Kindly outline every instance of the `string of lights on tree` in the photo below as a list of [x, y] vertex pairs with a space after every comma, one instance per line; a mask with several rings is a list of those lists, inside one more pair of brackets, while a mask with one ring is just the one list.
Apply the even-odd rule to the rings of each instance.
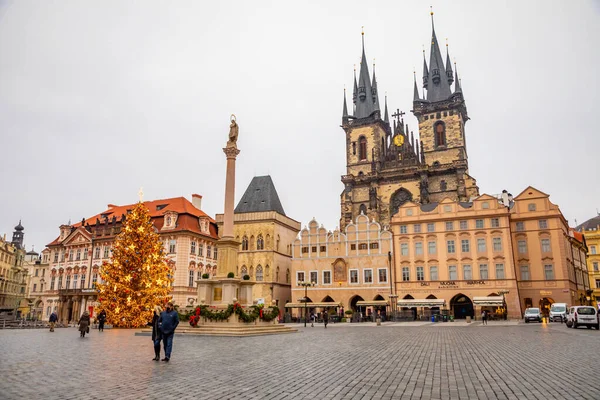
[[159, 305], [163, 306], [169, 301], [173, 280], [173, 272], [164, 255], [163, 245], [154, 229], [148, 208], [140, 201], [127, 216], [121, 232], [116, 238], [113, 249], [112, 261], [103, 263], [100, 273], [103, 282], [97, 285], [100, 310], [105, 310], [107, 315], [107, 322], [115, 327], [130, 328], [144, 327], [152, 318], [154, 306]]

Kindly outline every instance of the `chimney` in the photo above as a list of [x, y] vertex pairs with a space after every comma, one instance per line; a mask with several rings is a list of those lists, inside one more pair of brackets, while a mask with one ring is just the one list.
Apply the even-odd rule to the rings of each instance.
[[198, 194], [192, 194], [192, 202], [193, 206], [199, 210], [201, 210], [202, 196]]

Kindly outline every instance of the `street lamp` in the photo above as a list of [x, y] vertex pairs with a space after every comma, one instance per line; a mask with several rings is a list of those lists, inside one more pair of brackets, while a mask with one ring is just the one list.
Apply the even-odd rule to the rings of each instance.
[[299, 286], [303, 286], [305, 288], [304, 305], [304, 327], [306, 327], [307, 323], [307, 299], [308, 301], [307, 295], [307, 291], [308, 287], [315, 287], [315, 282], [302, 281], [298, 283]]
[[502, 290], [497, 293], [502, 294], [503, 299], [504, 315], [504, 320], [507, 320], [507, 313], [508, 315], [507, 305], [505, 299], [505, 294], [509, 294], [509, 290]]

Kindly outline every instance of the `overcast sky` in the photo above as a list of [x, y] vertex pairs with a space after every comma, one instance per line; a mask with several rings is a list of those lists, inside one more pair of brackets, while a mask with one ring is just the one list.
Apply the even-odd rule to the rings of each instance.
[[[302, 1], [203, 1], [175, 2], [153, 1], [0, 1], [0, 136], [2, 179], [0, 186], [0, 234], [12, 235], [13, 227], [22, 219], [28, 251], [33, 244], [38, 252], [58, 235], [59, 225], [104, 211], [108, 203], [123, 204], [137, 202], [139, 186], [143, 186], [146, 200], [203, 194], [203, 210], [212, 216], [223, 211], [225, 159], [222, 149], [227, 141], [229, 116], [235, 112], [240, 127], [237, 169], [236, 204], [253, 176], [271, 174], [287, 215], [305, 224], [314, 216], [329, 229], [337, 227], [340, 211], [341, 175], [345, 174], [345, 138], [341, 125], [343, 87], [352, 88], [353, 67], [361, 55], [361, 25], [365, 29], [366, 58], [375, 61], [381, 99], [387, 91], [389, 107], [407, 112], [405, 120], [416, 131], [416, 119], [410, 114], [413, 92], [413, 67], [421, 78], [423, 45], [429, 45], [431, 26], [428, 4], [421, 1]], [[516, 195], [530, 184], [550, 195], [572, 225], [594, 216], [600, 204], [598, 148], [600, 144], [597, 116], [600, 96], [599, 1], [492, 1], [433, 1], [436, 31], [441, 44], [448, 38], [451, 58], [456, 60], [471, 120], [466, 125], [470, 172], [477, 180], [481, 193], [500, 193], [504, 188]]]

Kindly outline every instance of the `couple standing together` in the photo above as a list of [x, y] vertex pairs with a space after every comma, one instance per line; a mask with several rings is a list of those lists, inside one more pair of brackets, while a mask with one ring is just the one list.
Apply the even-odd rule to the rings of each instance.
[[165, 356], [166, 357], [161, 360], [167, 362], [170, 360], [172, 348], [174, 332], [179, 323], [179, 318], [178, 313], [174, 309], [173, 303], [169, 302], [165, 311], [162, 311], [161, 306], [156, 306], [154, 312], [152, 323], [152, 339], [154, 344], [155, 356], [154, 361], [160, 361], [160, 342], [163, 341]]

